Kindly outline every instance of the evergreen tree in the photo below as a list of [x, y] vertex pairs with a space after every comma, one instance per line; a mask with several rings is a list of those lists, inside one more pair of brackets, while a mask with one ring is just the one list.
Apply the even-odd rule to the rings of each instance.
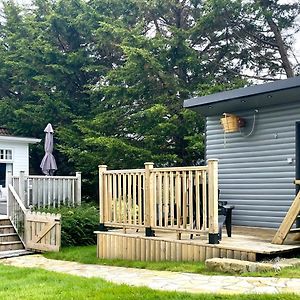
[[[93, 195], [97, 178], [97, 165], [106, 164], [111, 168], [142, 168], [145, 161], [152, 161], [161, 166], [186, 165], [197, 165], [204, 156], [204, 119], [196, 113], [182, 108], [183, 100], [191, 97], [243, 86], [248, 83], [245, 78], [275, 79], [284, 74], [289, 77], [297, 73], [297, 67], [290, 62], [292, 42], [289, 32], [297, 29], [296, 17], [299, 12], [299, 5], [283, 5], [271, 0], [251, 0], [247, 1], [227, 0], [109, 0], [35, 0], [33, 8], [26, 11], [9, 0], [3, 3], [3, 18], [0, 24], [0, 111], [3, 125], [7, 125], [17, 134], [44, 138], [43, 129], [48, 122], [52, 123], [56, 131], [55, 141], [60, 174], [65, 174], [76, 169], [82, 171], [89, 190], [85, 194]], [[31, 153], [36, 173], [43, 154], [43, 145], [38, 145]]]

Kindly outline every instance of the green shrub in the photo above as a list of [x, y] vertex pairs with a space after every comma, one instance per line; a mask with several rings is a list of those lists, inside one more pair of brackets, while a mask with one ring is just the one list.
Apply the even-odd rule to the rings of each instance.
[[61, 246], [64, 247], [71, 246], [96, 245], [96, 234], [93, 233], [97, 229], [99, 222], [99, 213], [98, 209], [94, 206], [88, 204], [84, 204], [84, 205], [76, 207], [70, 207], [62, 206], [59, 208], [52, 208], [43, 210], [43, 211], [53, 213], [57, 213], [61, 214]]

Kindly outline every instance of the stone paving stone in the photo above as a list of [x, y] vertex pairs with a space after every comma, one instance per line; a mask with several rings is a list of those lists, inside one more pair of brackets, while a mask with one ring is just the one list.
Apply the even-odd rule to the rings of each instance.
[[177, 291], [193, 293], [218, 293], [227, 294], [264, 293], [268, 294], [285, 293], [296, 293], [300, 295], [300, 279], [257, 277], [218, 276], [209, 276], [197, 274], [150, 270], [108, 266], [98, 265], [90, 265], [64, 261], [52, 260], [47, 259], [40, 255], [31, 255], [4, 259], [0, 261], [1, 264], [22, 267], [33, 267], [41, 268], [52, 271], [86, 277], [95, 277], [110, 281], [117, 284], [125, 284], [133, 286], [146, 286], [153, 289], [169, 291]]

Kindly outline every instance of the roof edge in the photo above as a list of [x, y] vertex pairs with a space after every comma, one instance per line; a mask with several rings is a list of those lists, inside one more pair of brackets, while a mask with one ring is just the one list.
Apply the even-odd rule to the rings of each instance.
[[258, 85], [254, 85], [247, 87], [240, 88], [208, 95], [207, 96], [195, 97], [188, 99], [184, 100], [183, 107], [186, 108], [191, 108], [195, 107], [208, 105], [216, 103], [223, 102], [229, 100], [240, 99], [262, 94], [272, 93], [283, 90], [294, 88], [300, 86], [300, 76], [295, 77], [282, 80], [277, 80], [273, 82], [266, 83]]
[[25, 137], [6, 136], [0, 136], [0, 141], [5, 141], [18, 142], [22, 142], [26, 143], [33, 144], [41, 142], [41, 139]]

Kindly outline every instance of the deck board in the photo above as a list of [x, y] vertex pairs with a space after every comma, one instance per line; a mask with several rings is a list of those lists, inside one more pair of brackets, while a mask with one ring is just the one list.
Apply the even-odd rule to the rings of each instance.
[[[182, 234], [181, 240], [176, 240], [176, 233], [164, 232], [156, 232], [156, 237], [146, 237], [143, 231], [136, 232], [136, 230], [127, 229], [126, 234], [121, 230], [113, 230], [106, 232], [97, 232], [97, 234], [104, 237], [99, 239], [107, 245], [98, 245], [100, 256], [102, 258], [106, 258], [105, 252], [101, 251], [102, 247], [106, 247], [106, 249], [110, 249], [110, 258], [119, 258], [135, 260], [149, 260], [153, 261], [170, 260], [178, 261], [182, 260], [189, 261], [203, 261], [208, 258], [213, 257], [224, 257], [255, 261], [258, 255], [279, 255], [293, 251], [300, 251], [300, 242], [295, 242], [290, 239], [286, 240], [285, 245], [280, 245], [270, 244], [277, 230], [268, 229], [245, 227], [238, 227], [234, 226], [232, 233], [232, 237], [228, 238], [224, 230], [222, 242], [221, 240], [220, 244], [214, 245], [208, 244], [207, 237], [194, 235], [194, 239], [190, 239], [190, 234]], [[118, 249], [123, 248], [123, 252], [111, 250], [111, 246]], [[113, 236], [114, 244], [110, 243], [111, 239], [107, 237]], [[127, 245], [127, 248], [121, 246], [125, 241]], [[146, 251], [146, 256], [142, 253]]]

